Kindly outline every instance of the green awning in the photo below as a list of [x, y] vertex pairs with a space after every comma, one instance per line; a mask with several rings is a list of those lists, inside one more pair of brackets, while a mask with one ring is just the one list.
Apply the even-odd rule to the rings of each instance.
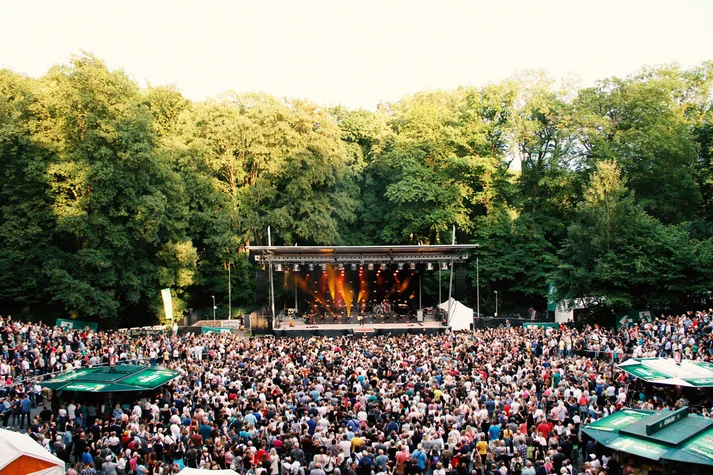
[[607, 446], [612, 449], [643, 457], [652, 460], [657, 461], [661, 460], [664, 455], [669, 449], [669, 447], [653, 442], [646, 441], [629, 436], [620, 435]]
[[635, 455], [655, 461], [690, 463], [713, 466], [713, 420], [688, 413], [688, 407], [675, 411], [651, 411], [624, 409], [584, 427], [583, 432], [602, 445], [611, 449]]
[[120, 364], [112, 368], [105, 366], [98, 367], [82, 368], [58, 375], [53, 379], [42, 383], [43, 386], [54, 390], [84, 392], [115, 392], [153, 390], [177, 377], [182, 373], [158, 366], [126, 365]]
[[713, 465], [713, 428], [711, 428], [692, 439], [683, 445], [680, 452], [675, 460], [685, 462], [689, 459], [699, 459], [704, 461], [692, 462], [697, 463]]
[[609, 416], [598, 420], [588, 425], [587, 427], [595, 430], [612, 432], [624, 428], [641, 420], [651, 415], [651, 411], [628, 409], [623, 409], [623, 410], [615, 412]]
[[617, 366], [628, 373], [639, 378], [652, 383], [692, 387], [713, 387], [713, 365], [701, 362], [696, 362], [689, 360], [683, 360], [680, 364], [676, 364], [673, 358], [631, 358]]

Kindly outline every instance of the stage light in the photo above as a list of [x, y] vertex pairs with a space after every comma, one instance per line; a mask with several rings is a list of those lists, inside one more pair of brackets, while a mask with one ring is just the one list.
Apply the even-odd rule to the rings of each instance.
[[374, 265], [373, 263], [369, 263], [368, 265], [368, 269], [369, 271], [373, 271], [374, 269]]
[[293, 266], [293, 270], [296, 272], [299, 272], [300, 271], [300, 267], [299, 264], [294, 264]]
[[308, 269], [310, 272], [314, 270], [314, 266], [313, 264], [309, 264], [308, 267]]
[[275, 266], [275, 270], [279, 272], [283, 271], [283, 268], [281, 264], [276, 264]]
[[321, 270], [324, 272], [326, 272], [327, 266], [327, 264], [322, 263], [321, 265], [320, 263]]
[[351, 269], [352, 271], [356, 270], [356, 264], [354, 263], [351, 264]]
[[415, 270], [416, 268], [416, 264], [414, 263], [410, 263], [410, 270]]
[[441, 266], [441, 270], [448, 270], [448, 264], [445, 262], [443, 262]]
[[429, 262], [428, 262], [426, 267], [428, 271], [432, 271], [434, 268], [433, 263]]

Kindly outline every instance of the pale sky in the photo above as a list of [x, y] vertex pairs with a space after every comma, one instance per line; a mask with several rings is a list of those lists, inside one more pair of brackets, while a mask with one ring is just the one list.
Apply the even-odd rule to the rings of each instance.
[[542, 69], [555, 78], [578, 76], [585, 86], [609, 76], [625, 76], [645, 65], [680, 62], [685, 68], [713, 58], [713, 1], [696, 1], [579, 1], [446, 1], [333, 0], [237, 1], [126, 1], [63, 1], [0, 0], [0, 67], [38, 77], [54, 64], [66, 63], [71, 55], [87, 50], [104, 60], [111, 69], [122, 69], [142, 86], [174, 84], [189, 99], [201, 100], [231, 89], [240, 92], [261, 90], [279, 97], [305, 98], [323, 105], [341, 104], [373, 110], [379, 101], [396, 101], [404, 95], [426, 89], [449, 89], [464, 85], [480, 86], [507, 78], [527, 69]]

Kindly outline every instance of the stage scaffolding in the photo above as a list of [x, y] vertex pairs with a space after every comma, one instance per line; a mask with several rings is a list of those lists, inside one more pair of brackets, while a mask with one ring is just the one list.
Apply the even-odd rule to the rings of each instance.
[[[347, 266], [353, 264], [363, 266], [386, 266], [395, 264], [428, 266], [432, 270], [453, 270], [455, 265], [467, 262], [470, 253], [480, 245], [476, 244], [452, 244], [450, 245], [405, 245], [381, 246], [248, 246], [248, 251], [253, 254], [256, 262], [265, 266], [268, 270], [271, 316], [275, 319], [275, 299], [273, 270], [281, 269], [293, 270], [289, 267], [311, 265]], [[452, 293], [452, 271], [449, 283], [449, 303]], [[451, 312], [449, 308], [447, 321], [450, 322]]]

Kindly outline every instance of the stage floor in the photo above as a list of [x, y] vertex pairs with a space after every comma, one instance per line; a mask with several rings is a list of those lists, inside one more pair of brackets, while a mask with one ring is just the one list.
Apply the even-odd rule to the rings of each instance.
[[295, 321], [295, 326], [291, 327], [283, 323], [279, 326], [275, 326], [273, 329], [276, 335], [285, 336], [344, 336], [351, 335], [358, 336], [365, 335], [412, 334], [425, 333], [429, 334], [443, 332], [449, 328], [443, 325], [439, 322], [431, 320], [420, 322], [367, 323], [360, 325], [357, 323], [347, 323], [311, 324]]

